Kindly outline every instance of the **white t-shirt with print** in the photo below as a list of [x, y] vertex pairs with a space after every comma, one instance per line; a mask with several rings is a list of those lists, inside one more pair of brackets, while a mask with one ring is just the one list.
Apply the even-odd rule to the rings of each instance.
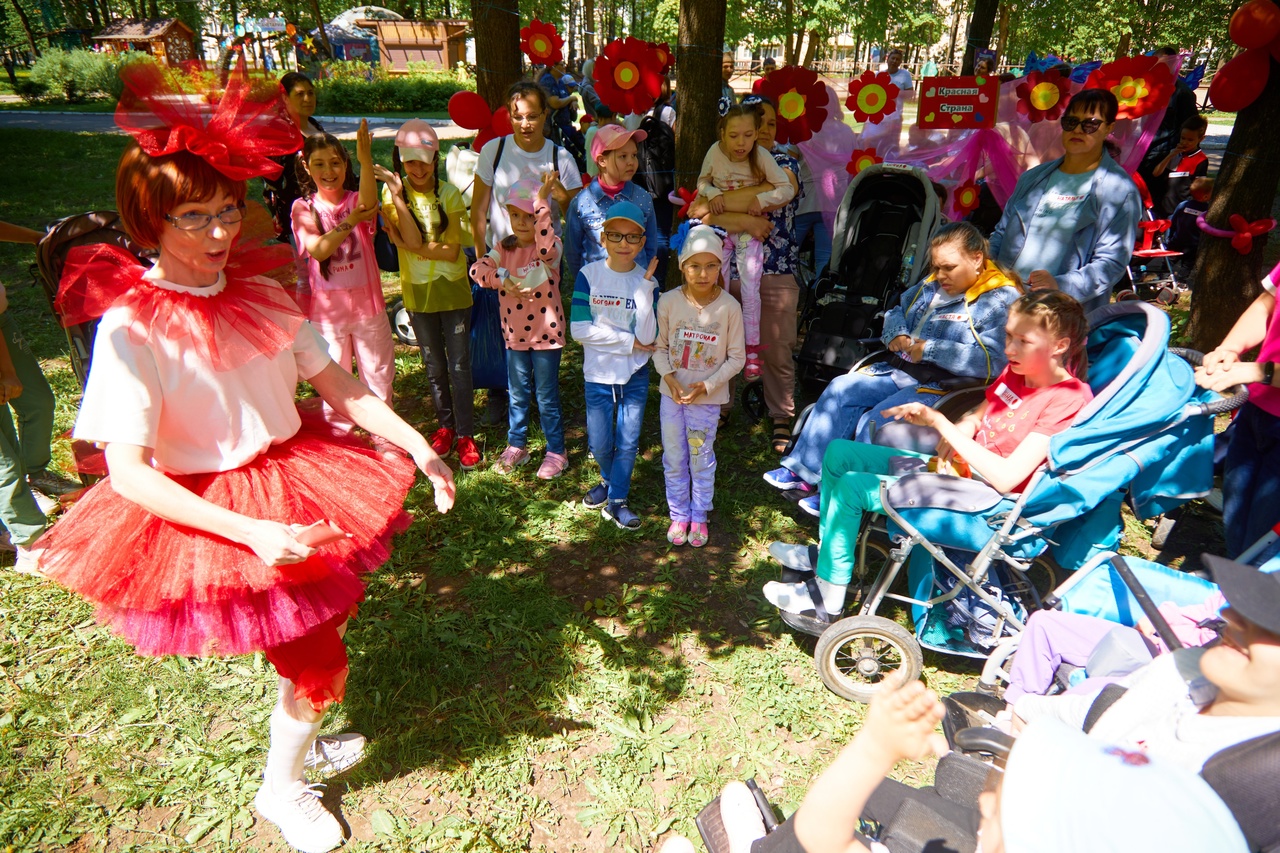
[[[489, 220], [486, 244], [492, 247], [511, 234], [508, 216], [504, 203], [508, 190], [517, 182], [528, 179], [540, 181], [544, 173], [558, 167], [562, 184], [569, 192], [583, 187], [581, 175], [572, 156], [564, 148], [558, 148], [548, 139], [537, 152], [528, 152], [520, 148], [512, 136], [490, 140], [481, 150], [474, 177], [491, 188], [488, 216]], [[554, 198], [550, 198], [551, 217], [557, 236], [562, 234], [561, 218], [562, 214]], [[495, 162], [500, 145], [503, 151], [495, 169]]]

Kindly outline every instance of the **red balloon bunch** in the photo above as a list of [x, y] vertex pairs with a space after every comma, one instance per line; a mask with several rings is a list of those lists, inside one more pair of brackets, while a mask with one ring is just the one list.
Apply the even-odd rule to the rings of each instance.
[[1233, 14], [1229, 27], [1229, 34], [1233, 42], [1245, 49], [1217, 72], [1210, 85], [1209, 96], [1216, 109], [1228, 112], [1236, 112], [1250, 105], [1262, 92], [1268, 81], [1271, 58], [1280, 61], [1280, 8], [1271, 0], [1249, 0]]
[[448, 113], [452, 122], [465, 129], [477, 131], [477, 136], [472, 145], [473, 149], [478, 151], [486, 143], [492, 139], [512, 133], [509, 110], [504, 106], [492, 111], [479, 93], [468, 91], [458, 91], [450, 99], [448, 105]]

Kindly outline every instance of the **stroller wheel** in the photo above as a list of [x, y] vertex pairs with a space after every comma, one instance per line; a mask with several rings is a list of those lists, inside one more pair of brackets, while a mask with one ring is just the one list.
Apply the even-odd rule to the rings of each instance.
[[767, 409], [764, 398], [763, 381], [756, 380], [747, 383], [743, 386], [740, 397], [742, 407], [746, 415], [753, 422], [759, 422], [764, 419], [767, 413]]
[[1120, 303], [1120, 302], [1133, 301], [1139, 298], [1135, 290], [1126, 289], [1117, 292], [1115, 296], [1115, 302]]
[[399, 343], [411, 346], [417, 346], [416, 335], [410, 320], [409, 312], [405, 307], [402, 299], [397, 299], [388, 310], [389, 319], [391, 323], [393, 334]]
[[815, 660], [820, 676], [827, 687], [842, 698], [867, 703], [886, 682], [901, 685], [919, 679], [923, 664], [921, 648], [911, 633], [897, 623], [881, 617], [860, 615], [846, 618], [834, 624], [820, 637], [815, 650]]

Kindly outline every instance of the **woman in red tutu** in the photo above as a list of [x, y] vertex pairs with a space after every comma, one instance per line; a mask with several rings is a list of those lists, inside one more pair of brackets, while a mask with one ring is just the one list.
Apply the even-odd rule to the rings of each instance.
[[[242, 231], [247, 178], [279, 173], [269, 156], [296, 149], [301, 142], [271, 94], [256, 100], [235, 80], [215, 110], [179, 94], [153, 65], [130, 68], [116, 120], [137, 139], [121, 157], [116, 202], [132, 239], [159, 252], [150, 269], [115, 247], [95, 246], [72, 250], [59, 292], [58, 308], [66, 324], [100, 318], [75, 437], [104, 444], [109, 475], [34, 546], [43, 573], [98, 605], [98, 618], [147, 655], [236, 655], [262, 650], [278, 671], [280, 684], [263, 784], [254, 805], [300, 851], [326, 851], [343, 843], [342, 828], [303, 776], [326, 707], [343, 698], [348, 661], [341, 633], [364, 593], [360, 576], [386, 561], [392, 534], [409, 526], [402, 504], [418, 468], [432, 481], [437, 509], [448, 512], [455, 496], [451, 472], [416, 431], [328, 356], [324, 343], [280, 284], [259, 274], [289, 262], [289, 247], [248, 248]], [[328, 432], [320, 417], [301, 417], [294, 401], [298, 378], [306, 379], [334, 410], [413, 457]], [[321, 764], [349, 766], [362, 750], [364, 738], [347, 736], [329, 741], [338, 754], [320, 755]]]

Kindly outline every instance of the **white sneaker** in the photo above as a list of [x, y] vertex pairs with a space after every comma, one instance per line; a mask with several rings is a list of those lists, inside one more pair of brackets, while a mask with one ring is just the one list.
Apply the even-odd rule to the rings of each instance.
[[281, 793], [275, 793], [265, 781], [254, 799], [255, 808], [262, 816], [276, 825], [287, 843], [303, 853], [326, 853], [344, 843], [344, 834], [339, 822], [320, 802], [322, 785], [308, 785], [300, 780]]
[[44, 574], [39, 568], [37, 555], [31, 551], [20, 546], [14, 546], [15, 558], [13, 569], [16, 573], [20, 574], [36, 576], [43, 576]]
[[304, 762], [304, 768], [317, 774], [336, 775], [355, 766], [363, 760], [366, 738], [362, 735], [355, 733], [342, 734], [317, 737], [308, 753]]
[[815, 567], [811, 558], [811, 547], [807, 545], [798, 545], [774, 541], [768, 547], [769, 554], [784, 567], [796, 571], [812, 571]]
[[720, 813], [724, 829], [729, 842], [729, 853], [750, 853], [753, 842], [766, 836], [766, 831], [758, 803], [744, 782], [734, 781], [725, 786], [720, 795]]

